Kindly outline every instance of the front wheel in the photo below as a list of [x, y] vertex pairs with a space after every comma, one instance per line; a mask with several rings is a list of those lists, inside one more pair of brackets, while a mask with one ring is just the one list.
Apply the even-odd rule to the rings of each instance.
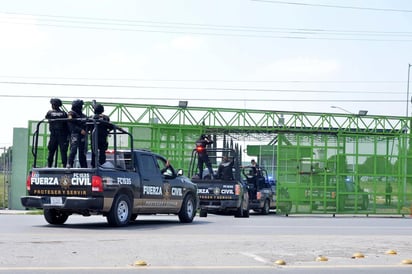
[[111, 209], [108, 215], [107, 216], [107, 220], [109, 224], [109, 225], [118, 227], [122, 226], [126, 226], [129, 222], [131, 217], [131, 202], [129, 196], [125, 194], [121, 194], [116, 197]]
[[65, 213], [63, 213], [55, 209], [44, 209], [44, 216], [46, 220], [49, 224], [57, 225], [61, 225], [65, 223], [67, 220], [69, 215]]
[[179, 217], [180, 222], [185, 223], [191, 223], [195, 217], [196, 211], [195, 201], [192, 195], [191, 196], [190, 194], [186, 196], [183, 202], [182, 207], [178, 215]]

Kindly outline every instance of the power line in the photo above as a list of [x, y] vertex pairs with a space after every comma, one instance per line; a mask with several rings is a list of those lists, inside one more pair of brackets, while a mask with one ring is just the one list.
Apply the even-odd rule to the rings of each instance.
[[[340, 30], [317, 28], [298, 28], [276, 27], [257, 26], [239, 25], [204, 24], [197, 23], [177, 22], [164, 22], [158, 21], [136, 20], [123, 19], [103, 18], [85, 17], [50, 15], [38, 14], [16, 13], [6, 12], [0, 12], [1, 13], [14, 15], [18, 19], [25, 19], [20, 16], [27, 16], [40, 17], [36, 20], [76, 23], [88, 23], [102, 25], [118, 25], [135, 26], [158, 27], [169, 27], [180, 28], [184, 27], [187, 28], [218, 29], [224, 29], [242, 31], [267, 31], [267, 32], [279, 30], [286, 31], [291, 31], [295, 32], [299, 31], [304, 32], [325, 32], [353, 34], [357, 34], [364, 35], [368, 33], [375, 34], [404, 34], [411, 35], [412, 32], [388, 31], [354, 30]], [[66, 18], [71, 20], [58, 20], [61, 18]], [[44, 19], [41, 17], [49, 18], [58, 18], [56, 19]]]
[[[291, 33], [286, 33], [286, 35], [263, 35], [245, 34], [206, 32], [179, 31], [150, 30], [144, 29], [132, 29], [110, 28], [83, 26], [54, 25], [50, 24], [35, 23], [36, 25], [49, 27], [68, 28], [95, 30], [125, 31], [132, 32], [162, 33], [171, 34], [184, 34], [199, 35], [216, 36], [227, 37], [250, 38], [262, 38], [279, 39], [312, 40], [345, 41], [356, 41], [379, 42], [412, 42], [412, 39], [392, 39], [370, 38], [350, 38], [328, 37], [316, 37], [311, 33], [297, 33], [299, 32]], [[15, 24], [26, 24], [24, 23], [12, 23]], [[395, 35], [393, 34], [387, 34], [387, 36]], [[322, 35], [324, 33], [316, 33]], [[313, 36], [303, 36], [305, 35], [311, 35]], [[403, 35], [408, 37], [411, 35]]]
[[274, 89], [252, 88], [236, 88], [214, 87], [188, 87], [166, 86], [149, 86], [127, 85], [98, 84], [65, 83], [39, 82], [28, 82], [6, 81], [0, 81], [0, 84], [21, 85], [55, 86], [76, 87], [83, 87], [112, 88], [153, 89], [181, 90], [204, 90], [242, 92], [249, 92], [253, 91], [256, 92], [288, 92], [311, 93], [357, 93], [390, 94], [404, 94], [404, 92], [382, 91], [374, 91], [352, 90], [320, 90], [298, 89]]
[[[313, 28], [291, 28], [242, 26], [201, 24], [174, 22], [163, 22], [136, 20], [132, 20], [101, 18], [79, 17], [44, 15], [22, 14], [3, 12], [15, 16], [37, 16], [37, 20], [56, 23], [55, 24], [35, 22], [36, 25], [49, 27], [70, 28], [99, 30], [122, 31], [134, 31], [154, 33], [183, 34], [204, 35], [251, 38], [301, 39], [330, 40], [381, 41], [404, 42], [411, 42], [412, 40], [406, 39], [383, 39], [380, 37], [404, 37], [408, 38], [412, 36], [412, 32], [406, 32], [388, 31], [384, 32], [378, 31], [366, 31], [336, 30]], [[20, 21], [25, 18], [17, 17], [20, 22], [6, 20], [0, 21], [13, 24], [33, 24], [33, 21], [28, 22]], [[363, 38], [347, 38], [343, 36], [360, 36]], [[172, 30], [163, 30], [158, 28], [174, 29]], [[104, 26], [118, 26], [116, 27], [101, 27]]]
[[[191, 98], [179, 97], [151, 97], [147, 98], [141, 97], [121, 97], [103, 96], [99, 96], [99, 100], [124, 100], [131, 101], [129, 100], [150, 101], [156, 101], [160, 100], [165, 101], [178, 101], [182, 100], [193, 101], [225, 102], [268, 102], [266, 101], [275, 102], [330, 102], [367, 103], [404, 103], [406, 100], [384, 99], [319, 99], [275, 99], [267, 98], [263, 99], [249, 98], [245, 99], [239, 98], [197, 98], [189, 97]], [[40, 95], [26, 95], [2, 94], [0, 98], [50, 98], [50, 96]], [[80, 97], [64, 96], [60, 96], [60, 99], [77, 99]], [[97, 98], [95, 97], [81, 96], [84, 99], [88, 99], [92, 100]]]
[[73, 80], [96, 81], [120, 81], [153, 82], [202, 82], [237, 83], [323, 83], [327, 84], [334, 83], [349, 83], [347, 84], [356, 83], [366, 83], [370, 84], [377, 83], [399, 83], [404, 84], [406, 80], [235, 80], [213, 79], [173, 79], [139, 78], [109, 78], [87, 77], [54, 77], [46, 76], [48, 77], [36, 76], [26, 76], [4, 75], [0, 75], [0, 78], [21, 79], [27, 79], [60, 80]]
[[331, 8], [350, 9], [361, 10], [365, 10], [383, 12], [397, 12], [408, 13], [412, 13], [412, 10], [395, 9], [385, 8], [373, 8], [369, 7], [349, 6], [334, 5], [318, 4], [308, 3], [284, 1], [268, 0], [252, 0], [250, 1], [257, 2], [262, 2], [276, 4], [294, 5], [305, 6], [318, 7]]
[[[39, 18], [36, 20], [68, 23], [75, 23], [103, 25], [111, 25], [149, 27], [178, 28], [210, 30], [238, 31], [255, 32], [295, 33], [307, 33], [311, 34], [315, 33], [328, 34], [365, 35], [403, 35], [410, 36], [412, 32], [388, 31], [375, 31], [367, 30], [369, 31], [360, 30], [340, 30], [317, 28], [297, 28], [275, 27], [255, 26], [251, 26], [239, 25], [241, 26], [231, 25], [201, 24], [177, 22], [162, 22], [154, 21], [132, 20], [110, 19], [95, 18], [73, 17], [61, 16], [64, 18], [73, 18], [74, 20], [45, 19]], [[32, 16], [57, 17], [59, 16], [37, 15], [29, 15]], [[15, 23], [17, 22], [4, 20], [3, 22]], [[20, 20], [25, 18], [17, 17]], [[88, 20], [86, 21], [77, 21], [79, 20]], [[114, 23], [109, 21], [114, 21]], [[52, 26], [54, 25], [48, 24]]]

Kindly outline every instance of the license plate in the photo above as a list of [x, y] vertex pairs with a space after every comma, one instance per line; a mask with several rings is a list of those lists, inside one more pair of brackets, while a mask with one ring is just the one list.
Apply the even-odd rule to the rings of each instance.
[[59, 205], [63, 204], [62, 201], [62, 197], [50, 197], [50, 203], [53, 205]]

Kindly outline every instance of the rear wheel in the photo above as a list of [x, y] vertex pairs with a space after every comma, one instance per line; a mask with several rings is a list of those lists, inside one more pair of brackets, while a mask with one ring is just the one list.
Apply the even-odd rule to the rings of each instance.
[[119, 227], [120, 226], [124, 226], [128, 224], [131, 217], [131, 202], [129, 196], [125, 194], [121, 194], [116, 197], [111, 209], [108, 215], [107, 216], [107, 220], [110, 225], [113, 226]]
[[195, 202], [193, 196], [189, 194], [189, 195], [186, 196], [183, 202], [182, 207], [178, 215], [179, 216], [179, 220], [183, 223], [190, 223], [192, 222], [194, 218], [196, 213]]
[[69, 215], [65, 213], [60, 212], [59, 210], [53, 209], [44, 209], [44, 216], [46, 220], [49, 224], [58, 225], [64, 224], [67, 220]]

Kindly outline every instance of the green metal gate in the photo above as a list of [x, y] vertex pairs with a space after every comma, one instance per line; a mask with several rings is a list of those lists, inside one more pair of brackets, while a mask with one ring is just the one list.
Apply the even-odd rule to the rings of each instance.
[[291, 214], [308, 213], [370, 214], [409, 214], [412, 189], [410, 177], [407, 173], [406, 164], [410, 159], [410, 155], [405, 148], [407, 140], [407, 135], [378, 134], [374, 135], [359, 133], [316, 134], [285, 134], [280, 140], [277, 149], [277, 178], [278, 188], [288, 188], [289, 196], [279, 198], [292, 201], [292, 207]]
[[[195, 141], [201, 133], [211, 134], [219, 140], [229, 139], [248, 149], [246, 157], [257, 157], [260, 164], [270, 171], [277, 183], [278, 202], [292, 202], [292, 209], [288, 214], [398, 214], [402, 215], [410, 214], [412, 195], [412, 168], [407, 167], [412, 163], [410, 146], [411, 131], [408, 117], [364, 116], [352, 114], [322, 113], [298, 113], [262, 110], [230, 109], [106, 103], [102, 103], [113, 122], [133, 133], [134, 139], [134, 147], [148, 149], [164, 155], [170, 159], [175, 167], [184, 169], [187, 175], [191, 153]], [[47, 125], [40, 128], [40, 143], [44, 146], [39, 152], [40, 157], [39, 164], [46, 164], [48, 132]], [[92, 112], [91, 102], [86, 102], [85, 113], [90, 116]], [[34, 132], [37, 121], [29, 121], [29, 133]], [[33, 160], [30, 151], [28, 153], [29, 168]], [[67, 110], [72, 102], [65, 102], [63, 107]]]

